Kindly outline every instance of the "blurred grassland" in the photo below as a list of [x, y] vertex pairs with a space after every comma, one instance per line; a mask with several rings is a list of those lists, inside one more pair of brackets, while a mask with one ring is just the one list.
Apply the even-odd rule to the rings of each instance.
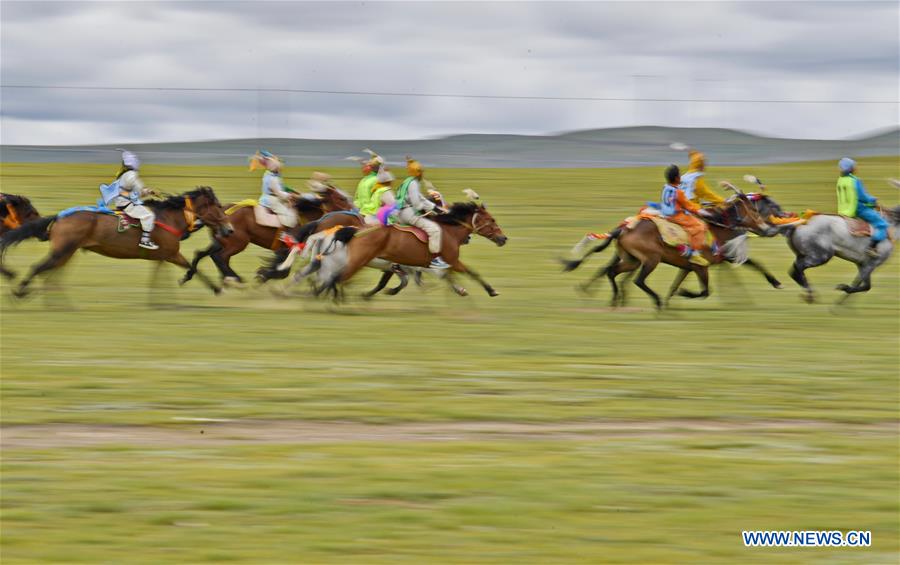
[[[815, 421], [820, 425], [753, 433], [734, 430], [680, 437], [646, 434], [616, 439], [400, 443], [364, 441], [325, 445], [264, 445], [206, 448], [173, 445], [169, 450], [129, 444], [107, 448], [4, 449], [2, 464], [2, 553], [4, 562], [129, 561], [153, 563], [234, 560], [258, 563], [428, 561], [801, 562], [812, 558], [846, 562], [895, 562], [899, 547], [897, 435], [882, 428], [898, 418], [900, 275], [896, 256], [874, 274], [873, 289], [836, 309], [834, 285], [852, 280], [856, 268], [841, 260], [808, 272], [822, 302], [806, 306], [786, 272], [793, 258], [783, 238], [752, 240], [752, 255], [784, 282], [785, 290], [772, 290], [756, 272], [723, 266], [713, 274], [713, 296], [705, 301], [674, 300], [669, 311], [656, 315], [643, 292], [630, 285], [628, 308], [610, 311], [605, 282], [592, 299], [577, 295], [572, 288], [609, 258], [597, 256], [578, 272], [562, 275], [555, 261], [587, 231], [606, 231], [647, 200], [656, 200], [662, 183], [660, 168], [590, 170], [442, 169], [426, 174], [451, 201], [467, 186], [478, 190], [511, 241], [502, 249], [477, 236], [462, 256], [502, 293], [493, 300], [469, 282], [470, 298], [451, 296], [436, 280], [398, 295], [341, 306], [301, 299], [281, 300], [264, 288], [213, 295], [197, 281], [178, 289], [176, 267], [166, 269], [166, 287], [156, 293], [182, 306], [158, 311], [147, 306], [152, 264], [79, 254], [60, 281], [74, 310], [58, 309], [64, 298], [54, 293], [13, 303], [3, 282], [0, 401], [3, 425], [52, 423], [187, 426], [179, 417], [397, 422], [622, 420]], [[114, 165], [0, 164], [2, 191], [28, 195], [44, 214], [96, 200], [96, 184], [109, 181]], [[785, 209], [834, 211], [834, 162], [710, 169], [709, 179], [739, 181], [744, 172], [758, 174]], [[241, 167], [147, 166], [142, 175], [148, 184], [171, 193], [211, 184], [224, 202], [258, 195], [259, 176]], [[870, 549], [744, 549], [740, 529], [872, 529], [874, 542]], [[890, 205], [899, 197], [882, 179], [900, 176], [897, 157], [860, 159], [860, 173], [870, 191]], [[47, 244], [32, 241], [9, 252], [7, 262], [21, 272], [42, 256]], [[255, 247], [234, 259], [233, 266], [248, 279], [266, 252]], [[666, 290], [676, 271], [662, 266], [648, 281], [659, 293]], [[354, 169], [326, 169], [351, 193], [357, 177]], [[288, 168], [287, 184], [300, 189], [312, 169]], [[209, 241], [200, 232], [185, 243], [187, 257]], [[367, 272], [353, 288], [362, 292], [377, 276]], [[843, 433], [841, 423], [863, 424]]]

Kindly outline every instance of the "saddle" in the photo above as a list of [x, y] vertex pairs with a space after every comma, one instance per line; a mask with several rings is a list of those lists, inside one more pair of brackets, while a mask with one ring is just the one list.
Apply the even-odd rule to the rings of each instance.
[[280, 229], [282, 225], [277, 215], [269, 209], [260, 205], [255, 205], [253, 209], [256, 222], [262, 226]]
[[843, 216], [841, 216], [847, 223], [851, 235], [855, 237], [863, 237], [870, 238], [872, 235], [872, 228], [870, 224], [862, 219]]
[[620, 223], [620, 227], [630, 230], [634, 228], [641, 220], [650, 220], [655, 224], [660, 235], [664, 243], [672, 247], [679, 247], [690, 244], [690, 238], [686, 231], [679, 225], [669, 221], [662, 217], [658, 211], [651, 208], [646, 208], [641, 210], [638, 214], [627, 218]]
[[420, 228], [414, 226], [393, 224], [390, 226], [394, 229], [412, 234], [420, 241], [427, 244], [428, 242], [428, 235]]

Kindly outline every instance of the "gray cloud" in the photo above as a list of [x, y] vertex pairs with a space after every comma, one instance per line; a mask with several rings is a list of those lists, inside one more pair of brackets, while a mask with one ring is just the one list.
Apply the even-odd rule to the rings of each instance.
[[[0, 80], [4, 84], [35, 84], [302, 89], [628, 98], [897, 99], [899, 6], [894, 2], [825, 2], [380, 3], [216, 2], [5, 2], [0, 21]], [[462, 133], [531, 133], [644, 124], [740, 128], [783, 136], [840, 137], [898, 123], [897, 105], [763, 104], [490, 100], [301, 94], [297, 93], [27, 90], [3, 89], [0, 123], [4, 143], [54, 143], [152, 141], [224, 137], [409, 138]]]

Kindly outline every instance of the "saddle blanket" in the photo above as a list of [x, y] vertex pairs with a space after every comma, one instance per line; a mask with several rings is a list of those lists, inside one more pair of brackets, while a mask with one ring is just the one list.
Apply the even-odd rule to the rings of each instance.
[[61, 219], [79, 212], [89, 212], [113, 215], [117, 215], [119, 213], [104, 206], [92, 205], [84, 205], [82, 206], [76, 206], [68, 208], [58, 213], [57, 217]]
[[424, 243], [428, 243], [428, 235], [421, 229], [417, 227], [406, 225], [402, 225], [392, 224], [391, 227], [400, 231], [407, 232], [412, 234], [420, 241]]
[[232, 215], [239, 210], [246, 207], [254, 207], [258, 205], [258, 201], [255, 199], [246, 199], [235, 203], [225, 210], [224, 213], [227, 215]]
[[277, 215], [269, 209], [259, 205], [255, 205], [253, 209], [256, 222], [261, 226], [277, 228], [281, 228], [282, 226]]
[[686, 231], [679, 225], [668, 221], [657, 213], [652, 212], [648, 213], [642, 210], [638, 215], [626, 218], [620, 225], [626, 229], [631, 230], [642, 220], [648, 220], [653, 221], [664, 243], [673, 247], [677, 247], [690, 244], [690, 238]]

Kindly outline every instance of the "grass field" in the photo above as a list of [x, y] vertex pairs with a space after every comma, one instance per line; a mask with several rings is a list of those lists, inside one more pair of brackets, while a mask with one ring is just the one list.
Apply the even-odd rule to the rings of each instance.
[[[756, 272], [723, 266], [713, 274], [713, 296], [704, 301], [673, 300], [671, 309], [658, 315], [642, 292], [631, 285], [627, 308], [610, 310], [605, 282], [593, 298], [578, 295], [572, 288], [605, 262], [605, 256], [565, 276], [554, 261], [587, 231], [606, 230], [660, 192], [662, 167], [650, 169], [570, 170], [435, 170], [428, 175], [451, 200], [469, 185], [479, 191], [510, 240], [503, 249], [476, 237], [462, 255], [502, 293], [492, 300], [472, 283], [468, 299], [453, 296], [432, 280], [425, 289], [342, 306], [302, 299], [282, 300], [263, 287], [213, 296], [197, 281], [178, 289], [176, 267], [168, 268], [166, 288], [155, 293], [180, 307], [149, 308], [151, 264], [79, 254], [58, 282], [67, 290], [14, 303], [4, 282], [2, 309], [2, 562], [348, 562], [788, 562], [895, 563], [900, 549], [900, 451], [898, 447], [900, 278], [896, 256], [874, 274], [874, 288], [836, 308], [834, 284], [851, 281], [856, 268], [841, 261], [808, 272], [821, 303], [805, 305], [786, 271], [793, 257], [782, 238], [752, 240], [752, 254], [783, 280], [784, 290], [772, 290]], [[2, 164], [2, 191], [28, 195], [44, 214], [92, 201], [114, 166]], [[822, 162], [710, 171], [713, 181], [757, 173], [784, 208], [834, 210], [835, 165]], [[255, 196], [259, 179], [241, 167], [147, 166], [142, 176], [153, 186], [172, 192], [211, 184], [223, 201]], [[872, 530], [872, 548], [745, 549], [739, 532], [747, 530]], [[860, 173], [870, 191], [893, 205], [898, 193], [881, 179], [900, 176], [900, 161], [895, 157], [861, 159]], [[47, 247], [32, 241], [9, 252], [8, 264], [22, 273]], [[237, 271], [249, 276], [266, 252], [254, 248], [234, 260]], [[665, 266], [648, 280], [660, 292], [667, 288], [675, 271]], [[311, 169], [288, 169], [288, 183], [299, 188]], [[356, 171], [334, 169], [340, 185], [353, 188]], [[189, 253], [209, 242], [205, 233], [185, 242]], [[376, 274], [365, 273], [353, 290], [368, 288]]]

